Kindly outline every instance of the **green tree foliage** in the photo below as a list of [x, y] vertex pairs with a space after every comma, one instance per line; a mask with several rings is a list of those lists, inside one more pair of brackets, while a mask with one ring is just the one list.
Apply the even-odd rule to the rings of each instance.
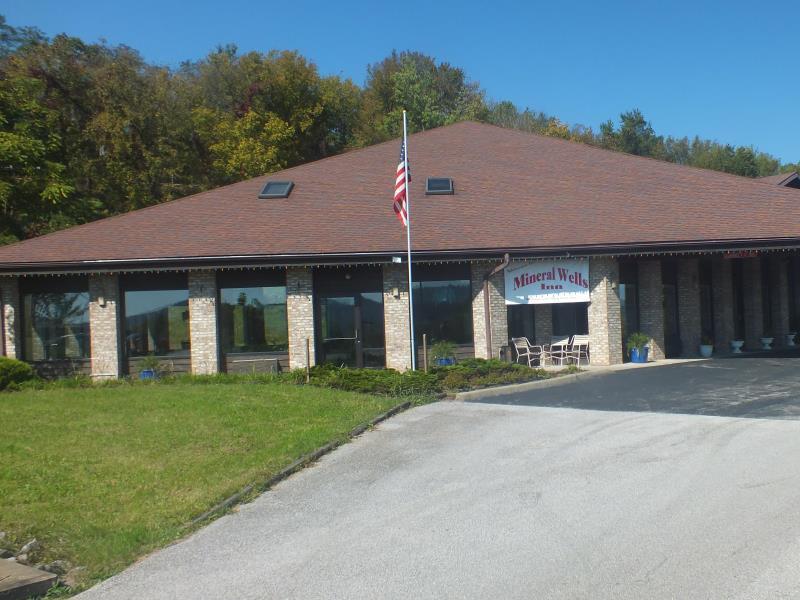
[[484, 93], [477, 84], [468, 80], [463, 70], [446, 63], [437, 63], [433, 58], [417, 52], [393, 52], [389, 57], [368, 67], [366, 84], [363, 93], [363, 103], [357, 137], [359, 143], [366, 145], [398, 136], [402, 131], [402, 110], [406, 110], [408, 114], [408, 127], [411, 132], [426, 130], [467, 119], [484, 120], [488, 114]]
[[471, 81], [462, 69], [417, 52], [395, 52], [369, 67], [363, 88], [344, 78], [320, 75], [315, 65], [297, 52], [281, 51], [239, 53], [234, 45], [218, 47], [202, 59], [170, 69], [149, 64], [132, 48], [89, 43], [62, 34], [49, 40], [36, 28], [11, 26], [0, 15], [0, 243], [17, 240], [186, 195], [399, 136], [402, 128], [402, 109], [408, 110], [410, 132], [425, 130], [468, 119], [589, 144], [623, 152], [753, 177], [798, 169], [750, 147], [734, 147], [707, 140], [660, 136], [639, 110], [624, 112], [617, 122], [604, 122], [597, 132], [580, 125], [571, 126], [550, 115], [528, 109], [520, 110], [511, 101], [489, 102], [477, 82]]

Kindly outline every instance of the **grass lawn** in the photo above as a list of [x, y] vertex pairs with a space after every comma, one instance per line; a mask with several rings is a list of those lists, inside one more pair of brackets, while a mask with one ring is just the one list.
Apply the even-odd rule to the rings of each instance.
[[75, 565], [86, 566], [86, 583], [109, 576], [142, 555], [181, 536], [181, 526], [250, 482], [261, 482], [298, 457], [334, 439], [343, 438], [350, 429], [400, 402], [395, 399], [320, 388], [288, 385], [235, 383], [211, 385], [164, 384], [78, 389], [31, 390], [0, 394], [0, 528], [20, 545], [35, 536], [44, 545], [44, 559], [66, 559]]

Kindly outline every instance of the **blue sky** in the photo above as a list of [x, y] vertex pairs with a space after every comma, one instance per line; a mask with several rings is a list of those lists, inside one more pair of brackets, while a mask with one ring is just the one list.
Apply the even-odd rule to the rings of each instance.
[[595, 126], [629, 108], [639, 108], [661, 134], [698, 135], [727, 143], [752, 145], [789, 162], [800, 162], [800, 36], [797, 29], [797, 3], [786, 1], [624, 1], [475, 2], [444, 0], [393, 2], [251, 2], [195, 0], [191, 2], [98, 0], [2, 0], [0, 10], [12, 25], [35, 25], [50, 35], [65, 32], [93, 42], [103, 38], [112, 44], [126, 44], [139, 50], [148, 61], [174, 66], [184, 60], [200, 58], [218, 44], [234, 43], [242, 50], [296, 49], [316, 63], [323, 74], [340, 74], [362, 84], [367, 64], [379, 60], [395, 49], [414, 49], [461, 67], [486, 90], [488, 98], [507, 100], [555, 115], [568, 123]]

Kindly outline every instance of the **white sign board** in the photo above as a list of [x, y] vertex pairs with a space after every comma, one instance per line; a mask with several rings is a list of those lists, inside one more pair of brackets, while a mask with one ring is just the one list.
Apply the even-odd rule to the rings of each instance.
[[589, 260], [556, 259], [519, 264], [513, 264], [505, 269], [505, 300], [507, 305], [524, 304], [539, 304], [585, 302], [590, 301], [589, 282]]

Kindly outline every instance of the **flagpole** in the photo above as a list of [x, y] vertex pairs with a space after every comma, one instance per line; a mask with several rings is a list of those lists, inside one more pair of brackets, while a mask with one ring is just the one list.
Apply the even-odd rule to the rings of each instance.
[[407, 241], [408, 284], [409, 294], [409, 310], [410, 332], [411, 358], [411, 368], [413, 371], [416, 367], [416, 353], [414, 327], [413, 298], [412, 266], [411, 255], [411, 216], [409, 174], [408, 162], [409, 151], [407, 137], [407, 120], [406, 111], [403, 109], [403, 133], [404, 155], [405, 189], [405, 202]]

